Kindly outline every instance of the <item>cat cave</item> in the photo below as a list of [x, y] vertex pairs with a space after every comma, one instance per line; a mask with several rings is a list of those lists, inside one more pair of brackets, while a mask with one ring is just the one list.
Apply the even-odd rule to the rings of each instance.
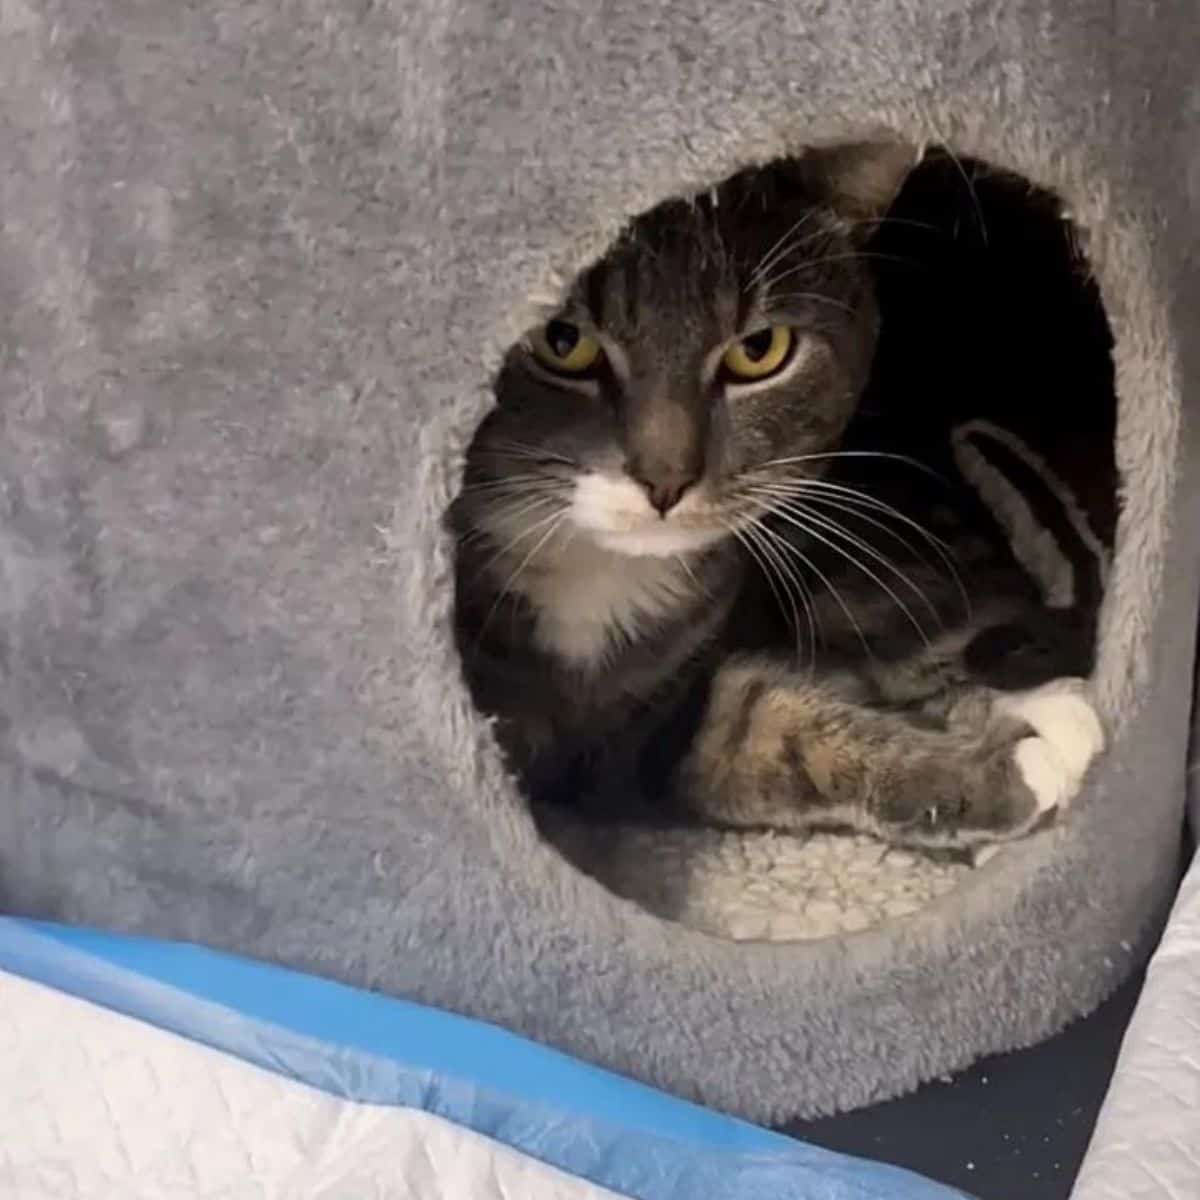
[[[899, 163], [905, 181], [882, 217], [859, 218], [869, 229], [857, 255], [871, 262], [882, 334], [859, 410], [840, 443], [845, 453], [824, 478], [837, 498], [819, 509], [793, 508], [776, 531], [809, 522], [808, 558], [794, 553], [776, 532], [743, 539], [750, 570], [765, 579], [782, 625], [771, 653], [788, 660], [802, 681], [812, 668], [811, 643], [823, 641], [819, 592], [826, 591], [826, 621], [862, 603], [891, 610], [912, 649], [933, 632], [938, 613], [905, 567], [943, 576], [957, 608], [961, 593], [978, 601], [1015, 569], [1035, 582], [1059, 668], [1042, 666], [1023, 684], [1012, 630], [988, 632], [1006, 638], [1004, 682], [1011, 692], [1052, 677], [1089, 674], [1116, 521], [1115, 411], [1110, 332], [1078, 231], [1054, 196], [1021, 179], [932, 146], [920, 152], [867, 145], [810, 153], [814, 169], [870, 173], [874, 185]], [[572, 770], [552, 803], [534, 803], [541, 832], [582, 870], [658, 915], [737, 939], [791, 940], [855, 931], [916, 911], [966, 880], [972, 863], [997, 852], [928, 855], [851, 830], [739, 829], [699, 819], [653, 793], [665, 779], [622, 778], [600, 749], [597, 760]], [[500, 538], [470, 529], [458, 586], [474, 586], [492, 562], [502, 591], [474, 603], [481, 615], [458, 643], [465, 657], [477, 653], [491, 626], [522, 621], [518, 578], [572, 547], [575, 533], [544, 537], [556, 513], [540, 483], [531, 495], [535, 407], [513, 395], [525, 442], [511, 452], [507, 425], [490, 422], [479, 445], [489, 464], [512, 462], [516, 485], [466, 472], [471, 511], [514, 493], [510, 506], [527, 519], [504, 523]], [[954, 564], [921, 522], [949, 504], [957, 513], [956, 540], [996, 537], [1020, 565]], [[688, 208], [711, 203], [748, 213], [770, 203], [772, 171], [805, 173], [795, 162], [750, 169], [722, 198], [689, 197]], [[778, 267], [784, 279], [815, 278], [801, 254]], [[780, 216], [782, 227], [811, 237], [812, 212]], [[878, 649], [896, 659], [898, 631], [885, 625]], [[547, 409], [557, 417], [577, 392], [550, 392]], [[489, 657], [512, 657], [511, 639], [493, 637]], [[679, 209], [667, 209], [655, 229], [688, 220]], [[617, 738], [636, 736], [638, 721], [655, 721], [654, 705]], [[586, 297], [603, 284], [590, 276], [574, 293]], [[493, 701], [502, 672], [482, 687]], [[725, 254], [735, 254], [728, 226], [722, 234]], [[784, 253], [767, 234], [771, 260]], [[563, 467], [551, 459], [551, 481]]]
[[[1183, 418], [1185, 389], [1196, 390], [1197, 198], [1188, 65], [1153, 12], [1089, 5], [896, 14], [887, 6], [709, 5], [694, 12], [494, 7], [472, 0], [339, 11], [236, 4], [215, 12], [76, 7], [54, 22], [34, 4], [12, 7], [2, 105], [14, 134], [4, 169], [4, 405], [0, 413], [0, 897], [5, 913], [204, 944], [484, 1019], [677, 1093], [762, 1122], [832, 1112], [903, 1092], [989, 1053], [1038, 1041], [1094, 1007], [1135, 967], [1174, 887], [1184, 799], [1199, 573], [1190, 524], [1197, 457]], [[541, 830], [468, 693], [453, 635], [454, 547], [444, 521], [503, 356], [638, 213], [804, 149], [885, 137], [927, 148], [875, 242], [884, 330], [879, 369], [926, 381], [926, 416], [1029, 449], [1024, 459], [1068, 486], [1094, 539], [1099, 604], [1090, 687], [1109, 741], [1066, 816], [979, 865], [915, 862], [866, 839], [682, 832]], [[815, 909], [769, 880], [853, 873], [878, 904]]]

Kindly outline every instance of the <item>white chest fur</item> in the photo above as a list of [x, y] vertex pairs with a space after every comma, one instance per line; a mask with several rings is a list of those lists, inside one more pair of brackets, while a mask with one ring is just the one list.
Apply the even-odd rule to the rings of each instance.
[[536, 612], [535, 639], [540, 648], [578, 667], [600, 665], [614, 647], [674, 614], [683, 602], [695, 595], [696, 585], [686, 566], [679, 559], [622, 555], [606, 550], [579, 536], [547, 549], [534, 570], [525, 572], [514, 588], [527, 597]]

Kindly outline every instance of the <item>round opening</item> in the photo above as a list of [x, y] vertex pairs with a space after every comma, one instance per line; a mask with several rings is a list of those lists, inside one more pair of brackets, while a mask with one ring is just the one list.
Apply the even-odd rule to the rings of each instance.
[[[979, 764], [979, 713], [1048, 680], [1089, 673], [1118, 508], [1112, 339], [1079, 230], [1057, 197], [1008, 172], [936, 148], [897, 167], [897, 147], [836, 147], [738, 174], [702, 195], [671, 201], [634, 220], [617, 244], [510, 354], [497, 380], [498, 407], [480, 425], [451, 519], [458, 536], [458, 641], [476, 704], [491, 715], [528, 791], [541, 832], [578, 868], [660, 916], [727, 937], [790, 940], [846, 933], [910, 914], [951, 890], [999, 846], [1012, 855], [1055, 816], [1033, 816], [993, 748]], [[759, 520], [743, 526], [729, 508], [677, 521], [712, 475], [728, 469]], [[814, 792], [801, 815], [778, 816], [789, 768]], [[985, 771], [968, 791], [993, 797], [983, 818], [952, 787], [955, 772]], [[751, 670], [721, 724], [714, 718], [733, 661]], [[742, 571], [709, 568], [714, 546], [730, 548]], [[901, 776], [902, 820], [879, 788]], [[753, 702], [792, 713], [761, 726]], [[724, 771], [721, 800], [694, 800]], [[872, 817], [854, 782], [874, 789]], [[656, 514], [654, 525], [628, 510], [637, 503]], [[856, 710], [887, 720], [860, 727]]]

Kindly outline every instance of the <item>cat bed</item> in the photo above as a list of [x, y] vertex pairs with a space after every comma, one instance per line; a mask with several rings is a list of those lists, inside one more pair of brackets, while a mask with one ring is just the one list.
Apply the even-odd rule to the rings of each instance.
[[700, 1195], [717, 1200], [748, 1200], [768, 1194], [781, 1200], [954, 1200], [960, 1193], [898, 1168], [824, 1150], [688, 1104], [475, 1021], [193, 946], [107, 935], [84, 929], [0, 919], [0, 993], [4, 1015], [0, 1100], [6, 1144], [0, 1170], [4, 1195], [69, 1200], [202, 1195], [236, 1198], [354, 1196], [546, 1200], [679, 1200]]
[[[4, 8], [0, 104], [10, 136], [3, 172], [4, 402], [0, 421], [0, 905], [10, 913], [203, 943], [489, 1020], [685, 1096], [762, 1121], [833, 1111], [904, 1091], [987, 1053], [1037, 1040], [1095, 1005], [1132, 967], [1132, 948], [1165, 908], [1180, 829], [1198, 584], [1190, 523], [1195, 454], [1182, 403], [1196, 383], [1197, 222], [1188, 41], [1149, 10], [1088, 4], [895, 13], [893, 7], [705, 3], [694, 12], [426, 0], [341, 7], [228, 2], [199, 8], [24, 2]], [[933, 903], [869, 929], [798, 942], [739, 941], [656, 916], [578, 870], [540, 836], [463, 684], [451, 633], [452, 548], [442, 523], [502, 352], [635, 213], [800, 147], [884, 130], [1017, 175], [1061, 198], [1085, 244], [1113, 341], [1121, 505], [1091, 681], [1110, 742], [1067, 819], [998, 855]], [[1073, 382], [1068, 355], [1049, 376], [1032, 359], [1024, 376], [1039, 409], [1089, 401], [1094, 380]], [[1019, 365], [1025, 346], [993, 326], [994, 361]]]

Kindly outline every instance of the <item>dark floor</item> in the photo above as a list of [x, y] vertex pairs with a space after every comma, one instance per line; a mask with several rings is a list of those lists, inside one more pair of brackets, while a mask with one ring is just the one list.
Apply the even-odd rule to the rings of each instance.
[[1140, 973], [1089, 1018], [1074, 1024], [1056, 1038], [1028, 1050], [987, 1059], [949, 1082], [929, 1085], [910, 1096], [840, 1116], [790, 1125], [785, 1131], [810, 1142], [855, 1155], [888, 1161], [957, 1187], [982, 1200], [1067, 1200], [1115, 1063], [1117, 1052], [1142, 982]]

